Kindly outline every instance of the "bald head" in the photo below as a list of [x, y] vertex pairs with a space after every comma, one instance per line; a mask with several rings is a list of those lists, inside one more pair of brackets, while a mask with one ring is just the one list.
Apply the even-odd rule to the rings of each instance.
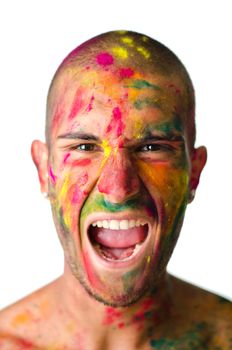
[[[116, 80], [112, 82], [111, 90], [115, 81], [124, 81], [124, 86], [132, 84], [135, 89], [155, 89], [155, 85], [151, 84], [142, 78], [145, 76], [154, 75], [163, 77], [170, 92], [176, 94], [181, 102], [173, 113], [180, 114], [187, 128], [188, 140], [190, 147], [193, 147], [195, 140], [195, 109], [194, 90], [191, 80], [187, 71], [181, 62], [175, 54], [161, 43], [149, 37], [138, 33], [126, 31], [115, 31], [102, 34], [87, 41], [79, 46], [68, 55], [61, 64], [56, 72], [51, 84], [48, 95], [47, 104], [46, 129], [46, 138], [48, 145], [50, 142], [51, 126], [53, 122], [57, 123], [67, 112], [70, 107], [62, 103], [62, 96], [69, 95], [72, 100], [74, 95], [82, 95], [82, 87], [86, 87], [105, 90], [108, 83], [107, 81], [108, 77], [114, 75]], [[163, 106], [166, 101], [162, 101]]]

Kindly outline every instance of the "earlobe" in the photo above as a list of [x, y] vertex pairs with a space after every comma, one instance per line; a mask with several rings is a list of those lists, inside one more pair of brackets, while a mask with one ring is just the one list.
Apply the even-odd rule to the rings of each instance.
[[207, 159], [207, 149], [203, 146], [200, 147], [195, 149], [194, 149], [191, 156], [191, 170], [189, 188], [189, 202], [191, 202], [194, 198], [196, 190], [198, 186], [201, 174], [202, 171], [206, 163]]
[[48, 193], [48, 152], [46, 144], [38, 140], [34, 140], [32, 143], [31, 148], [31, 153], [33, 161], [37, 169], [40, 183], [41, 192], [44, 193]]

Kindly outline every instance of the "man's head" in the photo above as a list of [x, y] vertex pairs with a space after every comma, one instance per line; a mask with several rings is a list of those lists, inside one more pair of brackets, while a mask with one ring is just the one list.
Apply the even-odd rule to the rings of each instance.
[[55, 224], [62, 244], [64, 248], [66, 264], [90, 294], [100, 301], [117, 306], [126, 305], [135, 301], [155, 285], [163, 274], [179, 234], [187, 203], [191, 200], [206, 160], [206, 150], [202, 147], [195, 149], [194, 92], [188, 73], [177, 57], [168, 48], [148, 37], [137, 33], [117, 31], [104, 34], [92, 39], [75, 49], [63, 62], [56, 72], [49, 91], [47, 105], [46, 136], [46, 144], [34, 140], [32, 147], [32, 155], [38, 170], [42, 191], [49, 194]]

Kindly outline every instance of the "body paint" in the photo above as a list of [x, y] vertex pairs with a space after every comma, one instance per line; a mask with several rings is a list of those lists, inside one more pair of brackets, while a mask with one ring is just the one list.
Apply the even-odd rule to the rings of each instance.
[[84, 103], [85, 90], [81, 88], [78, 88], [76, 91], [72, 104], [69, 115], [68, 114], [68, 119], [71, 120], [80, 113], [80, 111], [84, 108], [85, 102]]
[[56, 177], [53, 172], [51, 165], [49, 168], [49, 175], [51, 179], [53, 184], [57, 183], [56, 182]]
[[108, 125], [107, 129], [107, 133], [111, 132], [111, 131], [115, 132], [116, 136], [117, 137], [121, 136], [121, 135], [123, 132], [125, 126], [122, 120], [122, 113], [119, 107], [115, 107], [112, 112], [112, 118], [109, 125]]
[[146, 58], [144, 59], [147, 59], [151, 56], [149, 51], [143, 47], [137, 47], [137, 51], [143, 56]]
[[133, 76], [134, 74], [134, 73], [133, 69], [129, 68], [122, 68], [119, 70], [119, 74], [122, 79], [129, 78]]
[[128, 58], [128, 52], [126, 48], [118, 46], [119, 47], [114, 47], [112, 48], [112, 52], [119, 58], [124, 60]]
[[106, 52], [104, 52], [99, 54], [98, 54], [96, 58], [98, 64], [104, 67], [106, 67], [112, 65], [114, 63], [114, 59], [112, 55]]

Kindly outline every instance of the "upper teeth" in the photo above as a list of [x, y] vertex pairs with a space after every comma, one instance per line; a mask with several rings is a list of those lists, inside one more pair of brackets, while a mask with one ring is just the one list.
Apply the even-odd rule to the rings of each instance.
[[123, 229], [127, 229], [137, 227], [141, 225], [145, 225], [147, 223], [143, 220], [140, 219], [136, 220], [105, 220], [99, 221], [101, 220], [92, 223], [92, 226], [102, 227], [108, 229], [118, 230]]

